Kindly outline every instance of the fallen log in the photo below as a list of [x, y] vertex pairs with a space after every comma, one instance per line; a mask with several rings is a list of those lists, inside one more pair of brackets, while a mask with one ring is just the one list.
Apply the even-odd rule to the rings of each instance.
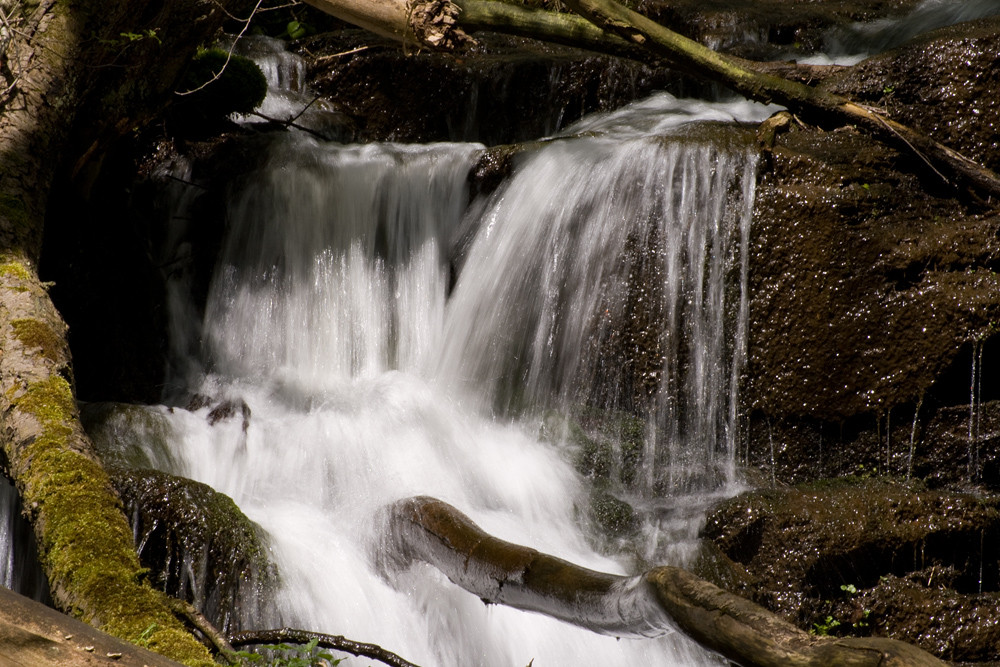
[[653, 56], [677, 70], [723, 84], [738, 93], [756, 101], [781, 104], [805, 120], [823, 126], [855, 126], [902, 151], [914, 154], [950, 186], [971, 191], [975, 197], [1000, 200], [1000, 176], [927, 135], [891, 119], [884, 111], [866, 106], [801, 81], [812, 77], [793, 66], [770, 63], [757, 63], [711, 50], [612, 0], [566, 0], [577, 15], [518, 7], [494, 0], [396, 0], [385, 2], [370, 0], [305, 0], [308, 4], [336, 17], [407, 45], [442, 50], [458, 49], [472, 42], [468, 33], [486, 29], [646, 61]]
[[434, 498], [419, 497], [402, 500], [387, 508], [389, 541], [401, 566], [418, 561], [434, 565], [453, 582], [488, 602], [546, 614], [600, 632], [620, 636], [651, 636], [677, 629], [706, 648], [746, 667], [825, 667], [831, 665], [866, 667], [942, 667], [947, 664], [911, 644], [884, 638], [841, 638], [812, 636], [756, 604], [728, 592], [678, 567], [659, 567], [638, 576], [631, 577], [595, 572], [544, 553], [491, 536], [455, 508]]
[[42, 667], [181, 667], [179, 663], [107, 634], [42, 604], [29, 599], [0, 586], [0, 665]]

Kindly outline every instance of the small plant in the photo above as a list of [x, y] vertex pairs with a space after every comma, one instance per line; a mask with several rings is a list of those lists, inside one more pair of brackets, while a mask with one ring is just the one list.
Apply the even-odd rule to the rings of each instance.
[[316, 649], [319, 641], [315, 638], [305, 645], [295, 645], [284, 643], [272, 645], [262, 645], [259, 649], [277, 654], [269, 658], [256, 652], [240, 651], [235, 654], [245, 665], [258, 667], [332, 667], [337, 665], [344, 659], [336, 659], [330, 652]]
[[828, 615], [823, 622], [814, 623], [810, 633], [818, 636], [830, 636], [832, 631], [841, 625], [840, 621], [839, 621], [832, 616]]
[[[869, 619], [871, 611], [867, 609], [861, 609], [860, 614], [856, 613], [850, 614], [853, 621], [843, 622], [832, 615], [828, 615], [822, 620], [813, 624], [809, 633], [817, 636], [846, 635], [862, 635], [869, 627]], [[859, 593], [859, 589], [853, 584], [844, 584], [839, 587], [848, 599], [854, 598]]]
[[139, 32], [123, 32], [119, 35], [125, 42], [134, 42], [146, 39], [151, 39], [159, 44], [163, 44], [159, 36], [157, 27]]
[[308, 35], [316, 33], [312, 27], [305, 23], [297, 20], [291, 20], [286, 25], [284, 36], [290, 40], [297, 40]]
[[133, 643], [144, 648], [148, 648], [152, 635], [158, 628], [158, 624], [154, 623], [145, 629]]

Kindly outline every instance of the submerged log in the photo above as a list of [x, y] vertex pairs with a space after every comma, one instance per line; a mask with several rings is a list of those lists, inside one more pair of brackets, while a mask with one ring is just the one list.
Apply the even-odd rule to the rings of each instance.
[[706, 648], [746, 667], [879, 666], [942, 667], [947, 664], [911, 644], [884, 638], [841, 638], [812, 636], [756, 604], [728, 592], [678, 567], [658, 567], [634, 578], [596, 572], [543, 553], [493, 537], [452, 506], [434, 498], [418, 497], [401, 501], [388, 508], [389, 539], [403, 567], [413, 561], [427, 562], [442, 571], [449, 579], [489, 603], [497, 603], [546, 614], [605, 634], [643, 636], [679, 630]]

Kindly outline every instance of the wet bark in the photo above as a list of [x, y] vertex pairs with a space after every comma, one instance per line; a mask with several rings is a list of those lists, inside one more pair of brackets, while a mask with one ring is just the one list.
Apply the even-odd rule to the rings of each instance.
[[433, 498], [421, 497], [403, 500], [389, 508], [389, 532], [399, 565], [405, 567], [412, 561], [424, 561], [440, 569], [449, 579], [489, 603], [498, 603], [543, 613], [611, 635], [651, 635], [676, 628], [706, 648], [746, 667], [818, 667], [830, 665], [878, 667], [942, 667], [947, 664], [911, 644], [883, 638], [840, 638], [811, 636], [752, 602], [721, 589], [678, 567], [659, 567], [633, 578], [592, 571], [543, 553], [492, 537], [452, 506]]

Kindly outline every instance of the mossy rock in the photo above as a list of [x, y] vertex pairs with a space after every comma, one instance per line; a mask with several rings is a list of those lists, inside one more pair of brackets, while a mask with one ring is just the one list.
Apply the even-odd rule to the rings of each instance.
[[594, 520], [610, 538], [624, 538], [634, 536], [638, 533], [640, 526], [640, 520], [631, 505], [604, 490], [597, 490], [592, 494], [590, 502], [591, 515]]
[[225, 118], [232, 114], [246, 115], [254, 111], [264, 100], [268, 87], [266, 79], [258, 66], [251, 59], [217, 48], [200, 50], [193, 59], [182, 86], [184, 92], [191, 91], [184, 98], [180, 106], [184, 119], [193, 122], [197, 117], [208, 120]]
[[112, 482], [122, 499], [128, 516], [132, 519], [140, 559], [144, 567], [149, 568], [151, 582], [158, 588], [175, 597], [189, 601], [223, 632], [233, 633], [265, 619], [274, 585], [277, 581], [277, 571], [269, 559], [266, 537], [261, 528], [247, 518], [229, 497], [195, 481], [152, 470], [133, 470], [113, 466], [110, 470]]

